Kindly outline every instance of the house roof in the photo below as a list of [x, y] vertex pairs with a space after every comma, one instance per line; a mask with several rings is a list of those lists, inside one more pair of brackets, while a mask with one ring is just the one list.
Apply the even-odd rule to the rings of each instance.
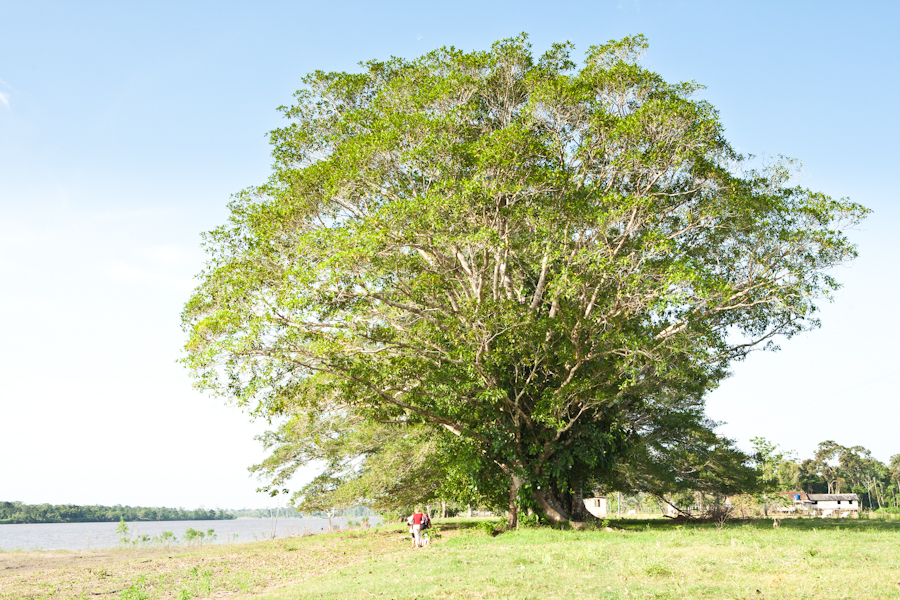
[[789, 492], [779, 492], [779, 495], [785, 497], [789, 499], [794, 500], [796, 495], [799, 495], [801, 501], [808, 501], [809, 499], [806, 493], [801, 491], [791, 491]]
[[859, 501], [857, 494], [809, 494], [808, 496], [810, 500], [815, 502], [826, 501]]

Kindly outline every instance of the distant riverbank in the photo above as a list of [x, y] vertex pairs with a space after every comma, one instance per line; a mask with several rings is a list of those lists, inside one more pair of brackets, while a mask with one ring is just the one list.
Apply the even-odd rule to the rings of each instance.
[[93, 505], [84, 506], [76, 505], [53, 505], [49, 504], [31, 505], [20, 502], [0, 502], [0, 525], [50, 523], [94, 523], [128, 521], [172, 521], [223, 520], [234, 519], [235, 515], [223, 510], [204, 509], [186, 510], [182, 508], [154, 507], [109, 506]]
[[[252, 542], [287, 537], [296, 537], [329, 531], [329, 522], [327, 518], [310, 517], [306, 518], [281, 518], [277, 519], [243, 518], [217, 522], [205, 521], [151, 521], [129, 522], [124, 536], [119, 530], [119, 524], [106, 522], [90, 523], [60, 523], [16, 524], [0, 526], [0, 551], [66, 550], [79, 551], [105, 549], [119, 547], [144, 547], [188, 544], [219, 545], [226, 543]], [[345, 529], [349, 526], [360, 527], [360, 520], [349, 517], [332, 518], [331, 526], [336, 529]], [[377, 516], [369, 519], [372, 526], [381, 522]]]
[[[127, 521], [125, 522], [227, 520], [242, 518], [304, 518], [304, 515], [288, 507], [257, 509], [204, 509], [186, 510], [182, 508], [125, 506], [77, 505], [53, 505], [49, 504], [31, 505], [20, 502], [0, 502], [0, 525], [51, 523], [97, 523]], [[339, 512], [334, 516], [352, 518], [372, 517], [376, 514], [364, 507], [356, 507]], [[328, 518], [325, 514], [315, 514], [305, 516]]]

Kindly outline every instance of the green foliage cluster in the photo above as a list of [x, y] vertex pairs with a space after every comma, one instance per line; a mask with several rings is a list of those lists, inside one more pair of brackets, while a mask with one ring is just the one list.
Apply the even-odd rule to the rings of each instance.
[[350, 520], [346, 521], [346, 527], [351, 530], [356, 529], [362, 528], [367, 529], [370, 527], [370, 522], [368, 517], [364, 517], [359, 521]]
[[298, 518], [303, 516], [303, 514], [291, 507], [281, 507], [277, 508], [253, 509], [233, 509], [226, 511], [231, 515], [238, 518], [276, 518], [274, 517]]
[[119, 597], [122, 600], [151, 600], [151, 594], [148, 588], [148, 583], [146, 575], [140, 575], [131, 585], [120, 592]]
[[[290, 506], [285, 507], [258, 509], [230, 509], [225, 512], [233, 517], [242, 518], [262, 518], [267, 519], [276, 518], [301, 518], [309, 516], [316, 517], [328, 517], [327, 513], [323, 511], [302, 511]], [[373, 516], [377, 514], [367, 507], [363, 506], [353, 506], [348, 508], [339, 510], [331, 516], [344, 517], [366, 517]]]
[[234, 519], [234, 515], [222, 510], [205, 509], [187, 510], [180, 508], [152, 507], [136, 507], [116, 505], [111, 507], [95, 505], [88, 506], [43, 504], [39, 505], [30, 505], [19, 502], [0, 501], [0, 523], [12, 524], [17, 523], [52, 523], [85, 522], [150, 521], [212, 520]]
[[[145, 535], [133, 536], [130, 529], [124, 519], [121, 519], [116, 529], [116, 533], [120, 536], [120, 545], [125, 547], [168, 546], [178, 544], [178, 540], [173, 531], [164, 531], [156, 536]], [[217, 539], [213, 529], [209, 529], [206, 533], [200, 532], [190, 528], [185, 535], [184, 542], [190, 543], [198, 539], [202, 542], [203, 537], [207, 537], [211, 540]]]
[[188, 572], [187, 576], [184, 581], [186, 587], [182, 588], [176, 598], [179, 600], [189, 600], [192, 598], [202, 598], [207, 597], [211, 594], [213, 587], [212, 579], [213, 575], [211, 569], [204, 569], [194, 566]]
[[214, 541], [217, 537], [213, 529], [208, 529], [207, 531], [197, 530], [190, 528], [184, 533], [183, 541], [189, 545], [194, 544], [203, 545], [204, 541], [208, 541], [210, 542]]

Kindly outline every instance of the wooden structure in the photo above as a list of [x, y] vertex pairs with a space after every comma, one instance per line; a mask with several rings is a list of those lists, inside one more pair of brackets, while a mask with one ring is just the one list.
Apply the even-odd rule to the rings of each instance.
[[585, 507], [588, 512], [595, 517], [601, 519], [605, 519], [607, 516], [607, 497], [594, 497], [592, 498], [585, 498], [584, 501]]

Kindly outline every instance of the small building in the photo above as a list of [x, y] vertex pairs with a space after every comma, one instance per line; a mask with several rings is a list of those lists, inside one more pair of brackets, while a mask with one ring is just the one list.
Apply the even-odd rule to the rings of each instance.
[[812, 504], [813, 509], [818, 512], [828, 511], [839, 512], [859, 512], [860, 508], [858, 494], [809, 494], [808, 497]]
[[596, 518], [603, 519], [607, 518], [607, 498], [605, 497], [584, 498], [584, 504], [587, 511]]
[[803, 492], [788, 492], [779, 494], [792, 502], [778, 510], [789, 513], [804, 512], [818, 514], [825, 516], [836, 513], [842, 513], [842, 517], [849, 513], [858, 513], [860, 509], [858, 494], [807, 494]]

